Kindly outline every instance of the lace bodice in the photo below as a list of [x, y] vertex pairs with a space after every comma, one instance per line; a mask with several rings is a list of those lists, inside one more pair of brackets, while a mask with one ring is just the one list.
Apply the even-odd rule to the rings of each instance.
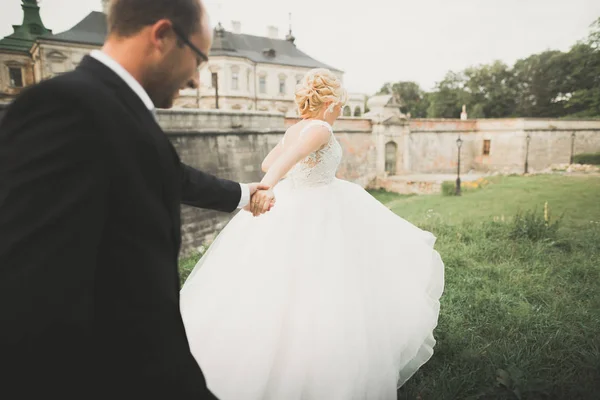
[[294, 187], [303, 187], [318, 186], [331, 183], [334, 179], [342, 157], [342, 149], [333, 134], [333, 129], [327, 122], [320, 120], [313, 120], [304, 127], [299, 134], [299, 136], [306, 134], [308, 130], [318, 125], [325, 126], [330, 132], [330, 137], [328, 143], [320, 149], [312, 153], [303, 160], [298, 163], [288, 172], [287, 177]]

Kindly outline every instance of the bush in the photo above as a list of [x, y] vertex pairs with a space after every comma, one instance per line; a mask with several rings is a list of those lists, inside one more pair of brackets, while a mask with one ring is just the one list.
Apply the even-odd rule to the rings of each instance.
[[550, 211], [547, 202], [545, 202], [543, 213], [539, 214], [536, 210], [530, 210], [524, 213], [518, 212], [513, 220], [510, 235], [511, 239], [528, 239], [532, 241], [550, 240], [554, 240], [559, 226], [560, 218], [553, 222], [551, 219]]
[[[480, 178], [475, 181], [465, 181], [461, 182], [461, 193], [470, 192], [486, 187], [490, 182], [484, 178]], [[442, 183], [441, 188], [442, 195], [447, 196], [456, 196], [456, 185], [455, 181], [446, 181]]]
[[573, 159], [575, 164], [600, 165], [600, 153], [589, 153], [587, 154], [582, 154], [574, 155]]
[[444, 181], [441, 186], [441, 189], [442, 195], [447, 196], [452, 196], [456, 195], [456, 187], [455, 182], [449, 181]]

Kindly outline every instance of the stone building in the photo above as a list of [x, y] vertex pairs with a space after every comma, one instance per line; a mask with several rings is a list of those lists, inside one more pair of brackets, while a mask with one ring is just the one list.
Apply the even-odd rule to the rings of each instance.
[[343, 110], [343, 116], [348, 117], [352, 116], [355, 117], [360, 117], [365, 114], [365, 106], [367, 103], [367, 96], [363, 94], [357, 93], [349, 93], [348, 100]]
[[[276, 27], [267, 27], [267, 36], [258, 36], [241, 33], [241, 23], [233, 21], [231, 30], [226, 30], [220, 22], [215, 28], [209, 63], [199, 71], [201, 85], [198, 90], [182, 90], [175, 107], [190, 108], [280, 112], [290, 116], [297, 115], [294, 102], [295, 86], [309, 69], [321, 67], [330, 69], [343, 80], [343, 71], [314, 59], [297, 47], [291, 28], [285, 37], [281, 39]], [[39, 8], [36, 0], [21, 0], [24, 16], [22, 25], [14, 27], [16, 32], [0, 41], [0, 100], [10, 101], [23, 87], [74, 69], [85, 55], [94, 49], [99, 49], [105, 40], [107, 29], [105, 13], [109, 0], [102, 0], [103, 12], [93, 11], [67, 31], [55, 34], [45, 27], [40, 17]], [[352, 93], [344, 113], [348, 116], [361, 116], [364, 112], [366, 96]]]
[[215, 29], [209, 64], [200, 71], [201, 90], [189, 90], [183, 91], [180, 101], [184, 107], [208, 109], [215, 108], [231, 110], [248, 110], [281, 112], [287, 115], [296, 115], [294, 100], [295, 87], [310, 68], [327, 68], [343, 79], [342, 71], [314, 59], [296, 47], [295, 39], [290, 30], [284, 39], [280, 38], [276, 27], [268, 27], [267, 36], [257, 36], [241, 33], [241, 24], [234, 21], [232, 30], [227, 30], [219, 23]]
[[47, 29], [42, 22], [39, 12], [39, 8], [36, 0], [22, 0], [23, 18], [22, 24], [13, 26], [13, 33], [0, 40], [0, 101], [6, 101], [13, 98], [25, 87], [39, 81], [40, 77], [36, 73], [36, 61], [31, 54], [31, 50], [39, 37], [52, 34], [51, 30]]

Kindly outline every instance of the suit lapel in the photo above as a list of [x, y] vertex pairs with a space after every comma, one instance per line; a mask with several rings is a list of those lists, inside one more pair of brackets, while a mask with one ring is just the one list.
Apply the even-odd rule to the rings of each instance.
[[86, 56], [79, 65], [78, 69], [103, 83], [115, 91], [116, 100], [125, 106], [129, 111], [131, 118], [135, 119], [141, 127], [154, 143], [159, 157], [158, 161], [161, 166], [162, 175], [160, 178], [162, 182], [162, 200], [169, 212], [171, 219], [172, 236], [177, 254], [178, 253], [181, 240], [180, 223], [181, 175], [179, 158], [174, 148], [158, 123], [155, 114], [149, 110], [137, 94], [113, 71], [105, 65], [90, 56]]
[[118, 101], [122, 103], [129, 110], [132, 117], [137, 119], [147, 121], [148, 118], [152, 118], [151, 113], [137, 94], [128, 86], [126, 82], [107, 66], [90, 56], [85, 56], [82, 60], [77, 69], [97, 80], [101, 81], [104, 85], [110, 88], [114, 91]]

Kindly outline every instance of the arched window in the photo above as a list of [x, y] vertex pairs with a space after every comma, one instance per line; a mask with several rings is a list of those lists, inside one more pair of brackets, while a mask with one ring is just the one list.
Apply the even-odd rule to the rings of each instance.
[[385, 171], [390, 175], [396, 175], [397, 153], [397, 144], [391, 140], [390, 142], [386, 143], [385, 148]]

